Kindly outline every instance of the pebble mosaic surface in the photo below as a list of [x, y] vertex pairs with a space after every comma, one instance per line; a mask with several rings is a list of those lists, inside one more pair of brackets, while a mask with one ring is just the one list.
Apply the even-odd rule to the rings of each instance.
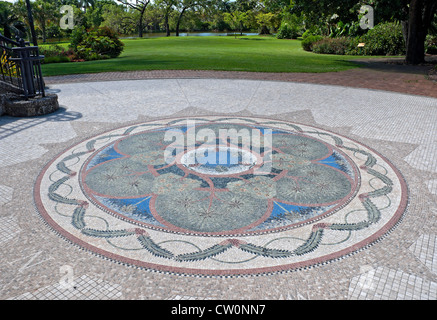
[[[237, 118], [204, 116], [195, 118], [169, 118], [122, 127], [87, 139], [65, 150], [45, 166], [38, 177], [34, 192], [35, 202], [42, 217], [60, 236], [100, 256], [126, 264], [168, 273], [214, 276], [232, 276], [283, 272], [330, 262], [365, 248], [384, 237], [400, 220], [408, 202], [406, 183], [398, 170], [377, 152], [349, 138], [318, 128], [291, 122], [251, 117]], [[230, 139], [231, 133], [236, 133], [249, 139]]]

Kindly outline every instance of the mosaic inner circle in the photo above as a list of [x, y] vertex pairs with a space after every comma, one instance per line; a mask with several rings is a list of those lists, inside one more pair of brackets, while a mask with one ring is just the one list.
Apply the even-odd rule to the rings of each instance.
[[160, 271], [206, 275], [232, 275], [277, 272], [330, 261], [367, 246], [381, 237], [395, 225], [405, 209], [407, 197], [405, 181], [395, 167], [376, 152], [357, 142], [324, 130], [294, 123], [257, 118], [235, 118], [205, 117], [193, 119], [169, 119], [139, 124], [114, 130], [87, 140], [65, 151], [44, 168], [35, 187], [35, 201], [44, 219], [63, 236], [93, 252], [125, 263]]

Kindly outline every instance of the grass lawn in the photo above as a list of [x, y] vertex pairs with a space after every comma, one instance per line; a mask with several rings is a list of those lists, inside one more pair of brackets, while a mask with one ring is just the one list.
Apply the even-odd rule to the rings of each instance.
[[199, 37], [166, 37], [143, 39], [123, 39], [125, 46], [123, 53], [117, 58], [105, 60], [80, 62], [58, 63], [43, 65], [43, 75], [46, 76], [113, 71], [156, 70], [217, 70], [240, 71], [273, 72], [325, 72], [340, 71], [356, 67], [357, 65], [349, 60], [358, 58], [354, 56], [320, 55], [304, 51], [299, 40], [281, 40], [271, 37], [252, 36], [234, 37], [217, 36]]

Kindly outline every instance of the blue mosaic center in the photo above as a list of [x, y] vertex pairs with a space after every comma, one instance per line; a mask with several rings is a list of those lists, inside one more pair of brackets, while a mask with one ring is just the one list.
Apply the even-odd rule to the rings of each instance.
[[[249, 170], [257, 164], [257, 157], [249, 151], [242, 150], [237, 148], [226, 147], [222, 150], [215, 148], [211, 149], [205, 148], [199, 148], [186, 153], [181, 158], [181, 163], [188, 168], [197, 172], [212, 175], [227, 175], [239, 173]], [[189, 163], [189, 158], [193, 158], [192, 164]]]

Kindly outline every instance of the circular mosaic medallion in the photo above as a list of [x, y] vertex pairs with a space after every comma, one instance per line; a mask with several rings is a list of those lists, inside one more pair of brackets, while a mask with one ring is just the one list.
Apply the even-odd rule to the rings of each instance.
[[168, 119], [139, 124], [114, 130], [91, 138], [68, 149], [49, 163], [40, 174], [35, 189], [35, 200], [42, 217], [65, 238], [95, 253], [120, 262], [159, 271], [201, 275], [235, 275], [269, 273], [305, 267], [333, 260], [365, 247], [382, 237], [399, 221], [407, 202], [406, 184], [398, 171], [378, 153], [355, 141], [324, 130], [304, 125], [258, 118], [203, 117], [194, 119]]

